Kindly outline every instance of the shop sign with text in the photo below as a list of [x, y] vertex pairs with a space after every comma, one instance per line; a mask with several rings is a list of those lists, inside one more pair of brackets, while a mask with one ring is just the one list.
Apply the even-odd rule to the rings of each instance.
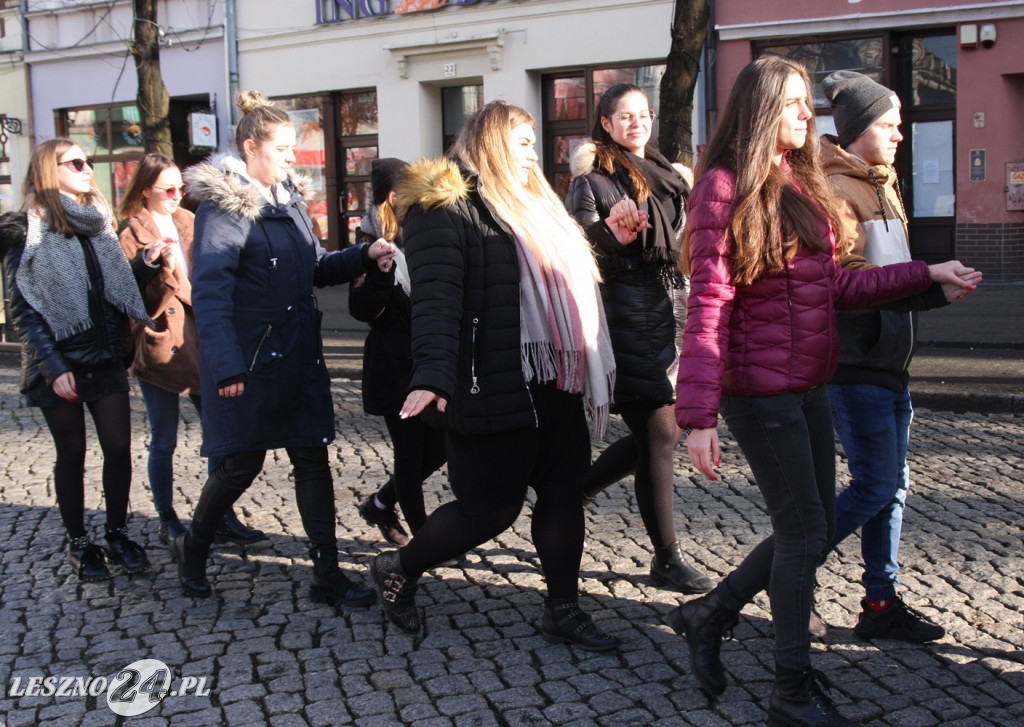
[[380, 17], [390, 14], [405, 14], [442, 8], [452, 6], [466, 6], [492, 2], [496, 0], [314, 0], [316, 7], [316, 25], [345, 21], [360, 18]]

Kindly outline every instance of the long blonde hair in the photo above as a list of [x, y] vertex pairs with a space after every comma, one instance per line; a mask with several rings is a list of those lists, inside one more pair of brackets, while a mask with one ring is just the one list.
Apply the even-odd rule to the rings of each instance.
[[[511, 149], [510, 131], [525, 123], [535, 128], [533, 116], [523, 108], [501, 101], [492, 101], [482, 108], [467, 121], [451, 149], [450, 156], [478, 176], [477, 192], [494, 210], [499, 218], [511, 226], [543, 266], [550, 267], [551, 261], [540, 241], [551, 237], [553, 232], [549, 224], [554, 221], [589, 248], [581, 229], [566, 209], [536, 165], [531, 168], [526, 186], [522, 184]], [[601, 279], [593, 255], [589, 254], [594, 280]]]
[[[749, 284], [766, 275], [782, 271], [801, 244], [812, 250], [829, 251], [829, 243], [822, 238], [820, 224], [823, 219], [830, 221], [840, 249], [846, 244], [830, 187], [822, 170], [817, 136], [813, 117], [807, 121], [807, 139], [803, 147], [788, 152], [786, 157], [791, 169], [790, 177], [772, 160], [777, 154], [777, 139], [785, 101], [785, 86], [792, 74], [800, 75], [809, 90], [813, 87], [806, 71], [801, 65], [777, 56], [766, 56], [747, 65], [738, 76], [723, 112], [699, 161], [696, 172], [698, 179], [713, 168], [724, 167], [736, 173], [735, 194], [729, 226], [735, 245], [733, 279], [736, 284]], [[689, 225], [680, 262], [685, 273], [689, 273]], [[791, 179], [799, 185], [799, 190], [790, 183]]]
[[[33, 212], [46, 222], [48, 226], [66, 237], [71, 237], [76, 234], [65, 213], [61, 200], [58, 170], [60, 159], [69, 149], [80, 146], [69, 138], [59, 137], [41, 142], [34, 149], [23, 184], [23, 209]], [[115, 224], [110, 206], [102, 192], [97, 185], [94, 176], [90, 180], [91, 192], [76, 196], [76, 201], [84, 206], [91, 205], [106, 207], [110, 214], [112, 226]]]

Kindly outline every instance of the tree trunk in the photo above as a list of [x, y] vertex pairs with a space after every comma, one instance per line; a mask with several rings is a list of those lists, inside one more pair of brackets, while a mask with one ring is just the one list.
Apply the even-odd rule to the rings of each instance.
[[693, 167], [693, 132], [692, 125], [694, 93], [700, 68], [700, 58], [706, 38], [709, 19], [708, 0], [675, 0], [672, 41], [660, 90], [660, 151], [671, 161]]
[[134, 18], [134, 36], [132, 52], [135, 57], [138, 83], [137, 103], [140, 110], [142, 130], [147, 152], [157, 152], [174, 159], [169, 116], [169, 93], [163, 81], [160, 65], [159, 27], [157, 17], [157, 0], [133, 0]]

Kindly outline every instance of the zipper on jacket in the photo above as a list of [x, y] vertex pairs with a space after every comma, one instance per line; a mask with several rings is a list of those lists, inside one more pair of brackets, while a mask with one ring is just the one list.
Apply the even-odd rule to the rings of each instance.
[[471, 381], [470, 394], [475, 395], [480, 393], [476, 371], [477, 342], [476, 342], [479, 319], [477, 316], [472, 319], [471, 354]]
[[250, 373], [254, 370], [257, 360], [262, 347], [272, 331], [272, 324], [268, 324], [258, 343], [249, 368]]

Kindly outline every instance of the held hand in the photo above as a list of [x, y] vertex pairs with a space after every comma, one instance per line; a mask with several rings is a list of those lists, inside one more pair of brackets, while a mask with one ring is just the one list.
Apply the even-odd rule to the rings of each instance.
[[175, 266], [175, 258], [172, 245], [166, 244], [161, 251], [161, 264], [166, 267], [168, 273], [173, 273]]
[[393, 258], [398, 249], [391, 243], [382, 238], [378, 238], [376, 241], [370, 244], [368, 254], [371, 260], [379, 261], [383, 257]]
[[705, 429], [693, 429], [686, 439], [687, 450], [694, 467], [712, 481], [717, 481], [718, 477], [714, 469], [720, 462], [720, 452], [717, 428], [709, 428]]
[[161, 258], [167, 246], [163, 240], [159, 240], [148, 247], [144, 249], [142, 253], [144, 261], [151, 266], [156, 266], [161, 264]]
[[52, 388], [57, 395], [71, 402], [78, 401], [77, 389], [73, 375], [69, 370], [59, 376], [52, 384]]
[[231, 398], [241, 396], [244, 392], [244, 382], [237, 382], [220, 388], [218, 391], [219, 396], [226, 398]]
[[638, 209], [634, 201], [627, 198], [615, 204], [610, 210], [605, 222], [620, 244], [627, 245], [635, 241], [640, 231], [652, 227], [649, 223], [649, 215], [644, 211]]
[[942, 283], [941, 287], [948, 302], [964, 299], [977, 285], [981, 283], [983, 276], [980, 271], [965, 268], [965, 272], [957, 277], [962, 281], [974, 287], [968, 290], [964, 290], [960, 284], [948, 283]]
[[407, 419], [418, 415], [431, 403], [436, 401], [438, 411], [443, 413], [446, 408], [447, 401], [435, 393], [425, 390], [415, 390], [410, 392], [401, 409], [399, 415], [401, 419]]
[[972, 292], [976, 285], [974, 275], [979, 273], [973, 268], [966, 267], [956, 259], [943, 263], [929, 266], [929, 272], [932, 280], [944, 285], [948, 284], [963, 291]]

